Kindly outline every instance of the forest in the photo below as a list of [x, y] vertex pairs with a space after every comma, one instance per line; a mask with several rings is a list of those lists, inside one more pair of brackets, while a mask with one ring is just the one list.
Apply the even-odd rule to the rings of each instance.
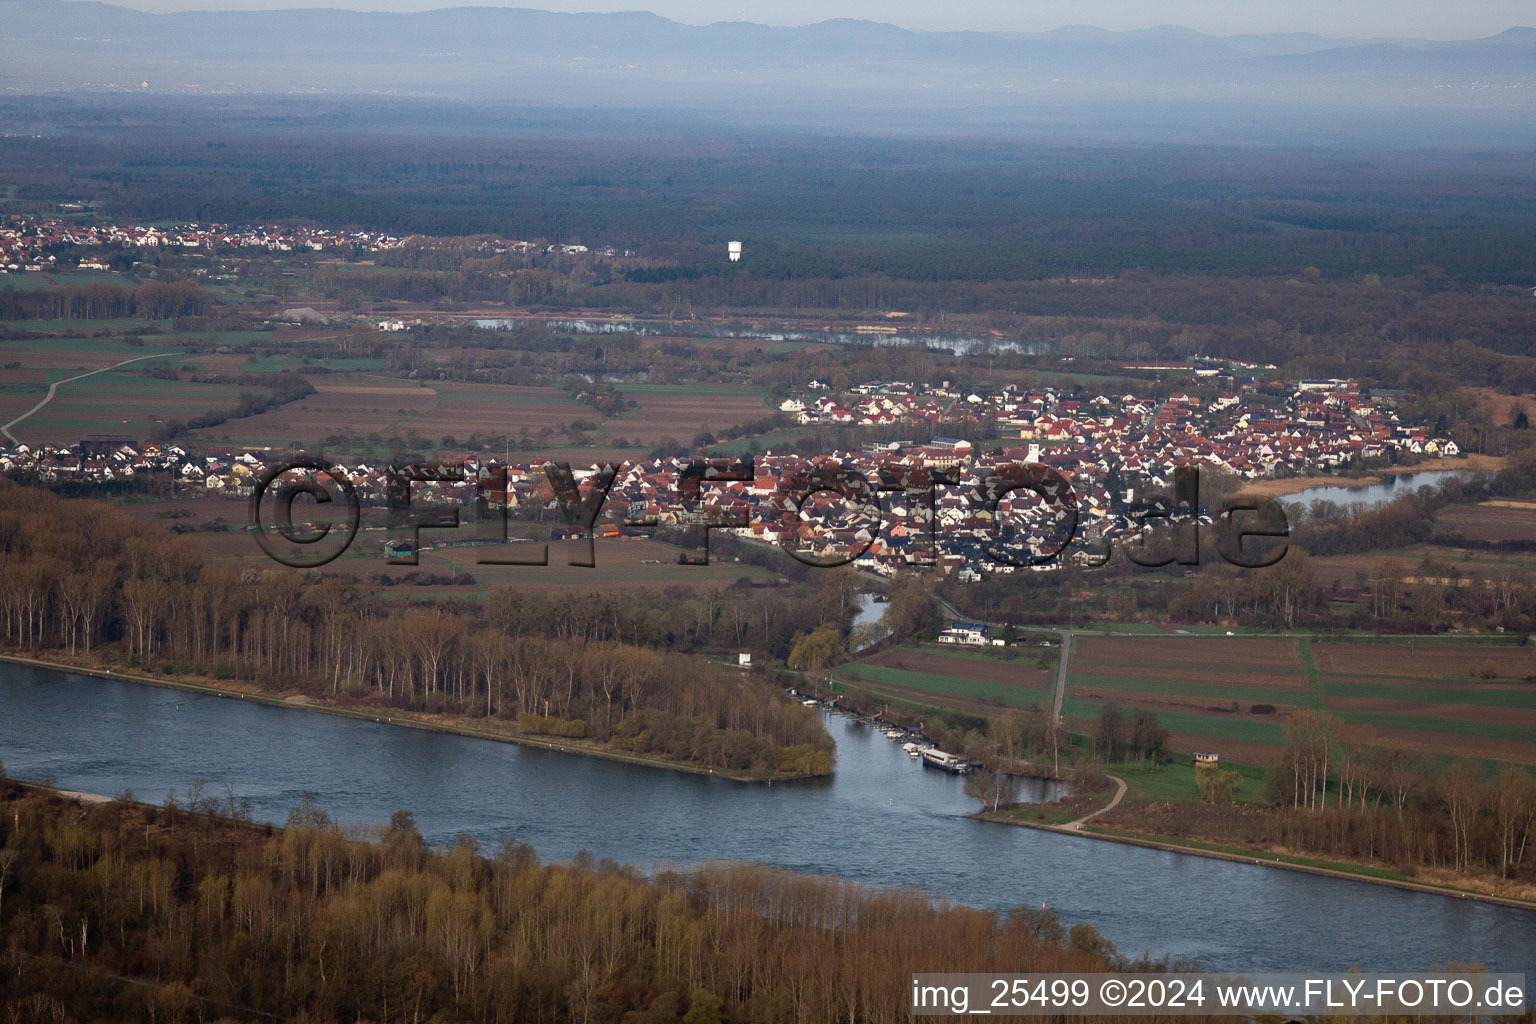
[[239, 809], [209, 795], [152, 808], [120, 800], [86, 807], [0, 776], [0, 1016], [13, 1021], [143, 1021], [151, 1024], [262, 1019], [326, 1022], [522, 1021], [597, 1024], [803, 1024], [833, 1020], [872, 1024], [909, 1020], [911, 974], [917, 972], [1165, 970], [1166, 964], [1129, 963], [1089, 925], [1066, 927], [1050, 912], [1023, 907], [1002, 914], [936, 902], [921, 892], [887, 890], [762, 866], [713, 864], [652, 874], [582, 854], [568, 864], [542, 865], [528, 846], [507, 841], [488, 851], [467, 837], [448, 849], [428, 849], [407, 810], [360, 835], [346, 833], [306, 799], [280, 830], [239, 820]]
[[158, 320], [204, 315], [211, 307], [210, 297], [193, 282], [182, 280], [173, 282], [150, 281], [130, 290], [114, 284], [100, 283], [42, 288], [0, 289], [0, 321], [117, 319], [134, 317]]
[[795, 600], [775, 589], [565, 594], [530, 600], [511, 588], [496, 592], [485, 602], [394, 602], [352, 580], [281, 568], [243, 570], [215, 564], [191, 540], [137, 521], [119, 509], [5, 481], [0, 484], [0, 635], [9, 646], [161, 672], [322, 696], [339, 704], [360, 703], [463, 716], [529, 732], [577, 737], [627, 751], [764, 777], [779, 773], [825, 775], [833, 768], [832, 740], [813, 712], [786, 698], [780, 686], [759, 675], [743, 675], [692, 656], [692, 651], [760, 647], [788, 654], [797, 637], [824, 623], [843, 623], [851, 612], [849, 579], [826, 573], [809, 600]]

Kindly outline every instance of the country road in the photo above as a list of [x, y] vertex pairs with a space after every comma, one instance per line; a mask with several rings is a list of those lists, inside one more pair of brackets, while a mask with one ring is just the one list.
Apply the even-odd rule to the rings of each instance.
[[0, 427], [0, 431], [13, 445], [22, 443], [11, 432], [10, 428], [24, 421], [43, 408], [54, 398], [60, 386], [103, 372], [113, 370], [132, 363], [174, 355], [185, 355], [179, 351], [136, 357], [52, 383], [45, 397], [29, 410]]
[[1072, 642], [1074, 634], [1064, 629], [1061, 633], [1061, 642], [1054, 698], [1053, 714], [1055, 722], [1060, 723], [1068, 673]]

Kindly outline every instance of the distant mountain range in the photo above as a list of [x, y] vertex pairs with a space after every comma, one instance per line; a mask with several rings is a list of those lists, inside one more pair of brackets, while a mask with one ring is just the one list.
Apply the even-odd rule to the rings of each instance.
[[1125, 33], [1075, 27], [1037, 34], [911, 31], [870, 21], [834, 20], [792, 29], [739, 22], [690, 27], [648, 13], [566, 14], [500, 7], [460, 7], [421, 13], [369, 13], [328, 9], [150, 14], [89, 0], [0, 0], [0, 89], [14, 93], [125, 90], [165, 93], [321, 92], [431, 96], [543, 106], [799, 109], [1050, 109], [1074, 104], [1123, 101], [1266, 102], [1357, 108], [1526, 110], [1536, 95], [1536, 29], [1516, 28], [1486, 39], [1452, 42], [1399, 39], [1331, 39], [1304, 33], [1215, 37], [1172, 26]]

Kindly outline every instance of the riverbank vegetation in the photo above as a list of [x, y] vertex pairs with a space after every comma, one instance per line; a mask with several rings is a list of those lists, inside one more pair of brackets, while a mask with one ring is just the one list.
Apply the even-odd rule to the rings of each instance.
[[[1440, 754], [1403, 712], [1374, 724], [1364, 712], [1323, 710], [1298, 664], [1294, 697], [1282, 709], [1266, 705], [1260, 720], [1273, 726], [1276, 743], [1241, 743], [1215, 735], [1234, 715], [1219, 707], [1210, 732], [1170, 734], [1158, 712], [1184, 684], [1174, 679], [1210, 676], [1169, 653], [1231, 661], [1245, 645], [1306, 651], [1316, 672], [1316, 651], [1338, 672], [1361, 660], [1383, 673], [1394, 659], [1411, 661], [1425, 672], [1464, 656], [1458, 647], [1401, 648], [1380, 644], [1310, 644], [1296, 639], [1078, 637], [1065, 723], [1053, 723], [1049, 703], [1038, 699], [1024, 710], [931, 691], [932, 704], [892, 696], [897, 688], [883, 681], [840, 682], [840, 704], [900, 724], [917, 725], [943, 748], [1003, 774], [973, 793], [985, 812], [1002, 810], [997, 819], [1059, 825], [1101, 808], [1114, 791], [1106, 775], [1124, 778], [1129, 794], [1094, 824], [1177, 845], [1207, 843], [1369, 867], [1480, 892], [1536, 902], [1536, 782], [1523, 747], [1470, 744], [1456, 729], [1477, 694], [1502, 693], [1503, 682], [1471, 675], [1459, 682], [1378, 679], [1448, 701], [1434, 685], [1461, 693], [1461, 704], [1422, 707], [1463, 755]], [[1149, 689], [1123, 691], [1126, 708], [1093, 692], [1094, 674], [1136, 646], [1165, 679]], [[1006, 773], [1047, 775], [1070, 780], [1071, 794], [1053, 804], [1012, 806]], [[1229, 664], [1220, 670], [1231, 693], [1255, 678], [1278, 689], [1286, 665], [1273, 648], [1262, 666], [1246, 672]], [[1195, 763], [1188, 751], [1190, 739], [1226, 752], [1217, 763]], [[1482, 647], [1481, 661], [1521, 659], [1521, 646]], [[1167, 717], [1186, 730], [1199, 728], [1195, 715], [1175, 709]], [[1524, 694], [1518, 691], [1503, 714], [1527, 715]], [[983, 662], [999, 668], [1011, 663], [996, 654]], [[1229, 756], [1235, 749], [1249, 753], [1251, 764]], [[1325, 695], [1334, 677], [1322, 676]]]
[[634, 869], [580, 855], [570, 864], [542, 865], [528, 846], [507, 842], [484, 852], [469, 838], [444, 851], [427, 848], [407, 811], [360, 836], [345, 833], [306, 801], [281, 830], [215, 817], [213, 800], [154, 808], [119, 801], [89, 806], [0, 780], [0, 1012], [7, 1020], [180, 1022], [265, 1018], [311, 1021], [580, 1021], [589, 1024], [799, 1024], [811, 1021], [891, 1022], [907, 1020], [913, 971], [1074, 972], [1161, 966], [1129, 964], [1089, 925], [1065, 928], [1051, 913], [1025, 908], [1002, 914], [937, 903], [921, 892], [884, 890], [766, 867], [720, 864], [643, 876]]
[[1211, 792], [1201, 801], [1130, 800], [1105, 816], [1104, 823], [1160, 835], [1299, 852], [1329, 858], [1383, 864], [1407, 876], [1482, 878], [1481, 889], [1536, 900], [1536, 779], [1526, 767], [1509, 763], [1491, 773], [1481, 762], [1464, 758], [1447, 761], [1420, 756], [1367, 728], [1351, 727], [1322, 711], [1303, 711], [1292, 716], [1285, 726], [1286, 745], [1267, 770], [1269, 793], [1264, 801], [1238, 803]]
[[366, 706], [490, 721], [505, 731], [533, 722], [532, 732], [579, 738], [637, 755], [692, 763], [746, 776], [825, 775], [833, 768], [833, 743], [816, 714], [794, 702], [764, 676], [728, 669], [686, 652], [718, 635], [748, 645], [789, 648], [798, 632], [844, 613], [844, 594], [829, 581], [812, 601], [782, 602], [773, 593], [567, 594], [533, 600], [507, 589], [484, 602], [391, 602], [351, 581], [284, 568], [246, 572], [213, 563], [192, 543], [102, 504], [60, 497], [0, 480], [0, 637], [13, 648], [112, 666], [298, 694], [344, 706]]

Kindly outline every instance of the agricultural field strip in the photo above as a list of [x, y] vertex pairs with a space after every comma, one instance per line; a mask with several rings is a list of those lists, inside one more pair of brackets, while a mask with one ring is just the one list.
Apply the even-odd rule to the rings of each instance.
[[508, 404], [556, 404], [568, 406], [575, 410], [587, 410], [595, 418], [600, 418], [600, 414], [595, 410], [570, 400], [564, 392], [550, 388], [548, 394], [533, 395], [525, 394], [466, 393], [438, 387], [443, 402], [451, 404], [485, 402]]
[[1101, 690], [1121, 690], [1138, 693], [1150, 693], [1263, 703], [1294, 706], [1311, 702], [1311, 693], [1305, 689], [1274, 690], [1237, 685], [1231, 686], [1192, 683], [1184, 684], [1153, 680], [1130, 679], [1122, 677], [1086, 676], [1074, 670], [1068, 676], [1069, 688], [1081, 686]]
[[1328, 698], [1378, 698], [1398, 700], [1405, 703], [1429, 705], [1454, 704], [1518, 708], [1536, 708], [1536, 686], [1512, 687], [1489, 687], [1480, 681], [1469, 680], [1461, 687], [1443, 685], [1445, 681], [1405, 682], [1396, 677], [1381, 677], [1383, 682], [1352, 682], [1339, 677], [1325, 676], [1324, 683]]
[[912, 650], [918, 650], [926, 656], [955, 660], [1007, 666], [1018, 662], [979, 651], [957, 650], [947, 650], [940, 647], [926, 647], [922, 648], [905, 648]]
[[1081, 664], [1088, 665], [1147, 669], [1156, 670], [1184, 668], [1218, 670], [1247, 673], [1287, 674], [1300, 677], [1301, 673], [1301, 666], [1259, 666], [1248, 664], [1228, 664], [1192, 661], [1177, 663], [1162, 661], [1151, 663], [1144, 659], [1135, 661], [1088, 658], [1075, 655], [1073, 659], [1073, 666]]
[[[1001, 698], [1008, 702], [1026, 706], [1036, 701], [1045, 702], [1050, 699], [1049, 686], [1034, 687], [987, 682], [979, 680], [943, 676], [865, 663], [850, 666], [861, 679], [905, 688], [917, 692], [972, 698]], [[858, 682], [844, 673], [839, 676], [846, 682]]]
[[1390, 728], [1396, 728], [1428, 733], [1451, 734], [1476, 738], [1504, 740], [1528, 744], [1536, 744], [1536, 733], [1529, 724], [1510, 722], [1487, 722], [1450, 718], [1440, 715], [1395, 713], [1391, 712], [1337, 710], [1330, 713], [1348, 723]]
[[1325, 707], [1326, 695], [1322, 678], [1310, 640], [1305, 638], [1297, 638], [1296, 643], [1298, 659], [1302, 664], [1309, 684], [1313, 691], [1315, 706], [1320, 709]]
[[[1523, 677], [1536, 671], [1536, 656], [1530, 649], [1489, 647], [1473, 651], [1465, 648], [1399, 647], [1372, 653], [1360, 647], [1343, 648], [1338, 645], [1320, 645], [1315, 650], [1319, 672], [1324, 675], [1346, 676], [1360, 674], [1402, 678], [1439, 680], [1466, 678], [1480, 661], [1490, 661], [1499, 674], [1506, 679]], [[1397, 671], [1381, 673], [1382, 667]]]
[[[1506, 722], [1486, 722], [1447, 717], [1443, 711], [1421, 714], [1373, 711], [1346, 710], [1330, 712], [1345, 722], [1426, 733], [1536, 743], [1536, 736], [1528, 724]], [[1284, 741], [1281, 724], [1231, 716], [1225, 713], [1203, 714], [1155, 708], [1156, 712], [1163, 725], [1176, 732], [1277, 745]], [[1097, 717], [1099, 710], [1110, 700], [1095, 700], [1090, 697], [1075, 697], [1065, 701], [1066, 716], [1085, 720]]]
[[[1248, 716], [1198, 714], [1186, 712], [1158, 709], [1156, 713], [1161, 724], [1173, 732], [1275, 746], [1283, 745], [1283, 729], [1279, 722], [1257, 720]], [[1075, 698], [1069, 698], [1064, 705], [1064, 715], [1088, 723], [1097, 718], [1106, 701]]]

